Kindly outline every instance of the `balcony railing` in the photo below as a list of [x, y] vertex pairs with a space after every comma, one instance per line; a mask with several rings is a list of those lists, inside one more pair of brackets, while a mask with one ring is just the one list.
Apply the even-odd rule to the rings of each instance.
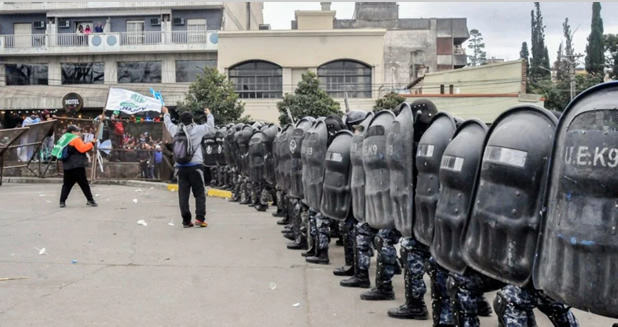
[[170, 32], [156, 31], [154, 32], [130, 32], [108, 33], [100, 33], [87, 35], [72, 33], [48, 34], [4, 35], [0, 35], [0, 41], [4, 37], [4, 44], [0, 44], [0, 48], [16, 48], [25, 49], [29, 48], [62, 47], [81, 47], [98, 46], [102, 41], [108, 37], [117, 38], [119, 46], [155, 45], [166, 44], [211, 44], [214, 42], [209, 41], [209, 36], [218, 31], [174, 31]]
[[119, 8], [166, 8], [189, 7], [203, 7], [207, 6], [220, 5], [222, 2], [202, 2], [198, 1], [192, 2], [97, 2], [77, 1], [75, 2], [0, 2], [0, 11], [39, 11], [43, 10], [84, 9]]

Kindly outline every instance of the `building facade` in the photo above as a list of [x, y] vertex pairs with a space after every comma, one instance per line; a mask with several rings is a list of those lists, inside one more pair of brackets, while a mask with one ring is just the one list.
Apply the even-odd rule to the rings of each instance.
[[440, 111], [445, 111], [464, 119], [477, 118], [487, 123], [491, 123], [503, 112], [513, 106], [523, 104], [531, 104], [544, 107], [543, 99], [540, 95], [526, 94], [526, 64], [524, 59], [512, 61], [440, 72], [425, 74], [408, 85], [408, 94], [404, 94], [410, 102], [420, 98], [426, 98], [434, 102]]
[[[399, 18], [399, 5], [395, 2], [356, 2], [354, 14], [352, 19], [334, 19], [334, 29], [366, 29], [375, 28], [386, 29], [384, 44], [384, 72], [383, 79], [384, 89], [392, 90], [396, 92], [404, 92], [406, 85], [412, 80], [425, 73], [450, 70], [461, 68], [467, 65], [467, 56], [462, 45], [469, 37], [466, 18]], [[322, 2], [322, 9], [330, 10], [330, 2]], [[298, 28], [298, 22], [292, 21], [292, 29]]]
[[263, 22], [262, 3], [241, 2], [237, 3], [218, 2], [0, 2], [0, 110], [59, 109], [64, 95], [70, 92], [81, 93], [84, 100], [83, 109], [102, 108], [109, 86], [116, 86], [148, 91], [149, 87], [163, 91], [169, 104], [182, 99], [190, 84], [203, 67], [217, 67], [219, 34], [223, 30], [257, 30]]
[[347, 93], [351, 109], [371, 110], [380, 94], [380, 89], [383, 83], [384, 51], [384, 43], [385, 29], [333, 29], [334, 11], [324, 10], [320, 11], [296, 11], [297, 30], [224, 31], [219, 33], [218, 68], [230, 78], [245, 105], [245, 113], [258, 120], [277, 122], [279, 115], [276, 105], [286, 93], [293, 93], [297, 85], [302, 79], [302, 74], [308, 71], [316, 73], [323, 89], [344, 107], [344, 99]]

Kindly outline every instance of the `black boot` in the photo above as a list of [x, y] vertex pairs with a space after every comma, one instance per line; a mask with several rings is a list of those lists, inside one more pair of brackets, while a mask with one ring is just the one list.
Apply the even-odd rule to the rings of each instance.
[[337, 276], [354, 276], [354, 266], [343, 266], [345, 267], [336, 268], [333, 272], [334, 275]]
[[[410, 288], [411, 284], [411, 276], [407, 268], [404, 270], [405, 292], [405, 304], [397, 308], [391, 309], [388, 310], [388, 316], [392, 318], [401, 319], [424, 320], [428, 320], [428, 313], [426, 305], [422, 299], [414, 299]], [[404, 260], [407, 258], [403, 258]]]
[[354, 274], [351, 278], [340, 281], [340, 285], [343, 287], [364, 288], [369, 288], [371, 287], [368, 270], [364, 270], [356, 269]]
[[268, 210], [268, 205], [258, 205], [256, 208], [257, 211], [260, 212], [264, 212]]
[[293, 241], [297, 240], [296, 239], [295, 235], [292, 233], [284, 233], [283, 236], [287, 239]]
[[402, 269], [398, 261], [395, 263], [394, 270], [394, 274], [397, 275], [401, 275], [402, 273]]
[[316, 256], [306, 257], [306, 262], [314, 264], [322, 264], [326, 265], [330, 263], [329, 262], [328, 249], [322, 249], [317, 251], [317, 255]]
[[287, 225], [283, 227], [285, 228], [281, 231], [282, 234], [289, 233], [293, 233], [293, 230], [291, 226], [290, 225]]
[[284, 211], [278, 208], [277, 211], [273, 212], [272, 215], [274, 217], [283, 217], [285, 216], [283, 212]]
[[287, 247], [288, 249], [293, 250], [303, 250], [307, 249], [307, 243], [304, 239], [300, 241], [301, 242], [295, 241], [293, 242], [288, 244]]
[[356, 242], [351, 242], [353, 244], [348, 244], [350, 243], [348, 236], [351, 231], [346, 232], [348, 233], [344, 233], [343, 244], [344, 242], [344, 250], [345, 266], [334, 270], [333, 273], [336, 276], [354, 276], [355, 270], [354, 263], [355, 265], [357, 255], [356, 252]]
[[482, 294], [477, 300], [478, 316], [485, 317], [490, 317], [492, 313], [492, 310], [490, 305], [486, 300]]
[[312, 241], [312, 243], [309, 248], [306, 252], [301, 253], [301, 256], [306, 257], [312, 257], [317, 255], [317, 253], [315, 243], [314, 245]]
[[392, 286], [392, 281], [386, 282], [384, 280], [384, 265], [378, 257], [376, 280], [376, 286], [369, 291], [365, 292], [361, 294], [361, 300], [369, 301], [373, 301], [394, 300], [395, 296]]
[[277, 225], [288, 225], [290, 222], [289, 218], [285, 217], [284, 218], [278, 221], [277, 220]]

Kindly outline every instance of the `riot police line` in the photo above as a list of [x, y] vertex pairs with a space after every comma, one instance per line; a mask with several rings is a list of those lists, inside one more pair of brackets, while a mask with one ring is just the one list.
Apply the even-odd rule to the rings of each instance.
[[[394, 300], [392, 276], [403, 273], [405, 283], [405, 303], [388, 311], [390, 318], [429, 320], [424, 294], [428, 291], [422, 276], [429, 274], [433, 326], [481, 326], [478, 317], [492, 315], [491, 305], [484, 298], [485, 293], [498, 291], [492, 305], [500, 326], [536, 326], [533, 309], [537, 308], [549, 317], [554, 326], [580, 326], [570, 307], [618, 319], [618, 108], [618, 82], [596, 85], [576, 97], [561, 114], [532, 105], [518, 105], [503, 112], [490, 127], [478, 119], [462, 120], [438, 109], [432, 102], [424, 99], [375, 113], [352, 111], [343, 116], [307, 117], [282, 128], [272, 124], [231, 124], [218, 130], [207, 143], [217, 150], [211, 165], [216, 168], [217, 183], [234, 191], [232, 200], [265, 212], [271, 200], [276, 207], [273, 216], [283, 218], [276, 223], [284, 225], [283, 236], [291, 241], [287, 248], [301, 251], [307, 263], [328, 264], [330, 238], [339, 238], [345, 254], [344, 266], [335, 270], [334, 275], [349, 277], [340, 281], [342, 287], [370, 288], [370, 258], [376, 253], [376, 276], [373, 288], [361, 294], [361, 300]], [[398, 257], [395, 244], [401, 245]]]

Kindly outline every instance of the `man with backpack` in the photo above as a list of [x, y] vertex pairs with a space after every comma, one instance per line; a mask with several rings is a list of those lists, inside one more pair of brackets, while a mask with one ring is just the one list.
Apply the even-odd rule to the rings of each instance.
[[67, 133], [62, 136], [52, 150], [52, 155], [62, 161], [64, 173], [62, 189], [59, 206], [63, 209], [66, 205], [65, 203], [73, 186], [77, 183], [86, 197], [88, 206], [94, 207], [98, 206], [94, 199], [88, 182], [85, 168], [89, 162], [85, 154], [93, 149], [94, 144], [97, 142], [96, 138], [85, 144], [80, 137], [81, 129], [74, 125], [67, 126]]
[[193, 115], [189, 112], [183, 112], [180, 117], [178, 126], [172, 122], [167, 107], [162, 107], [162, 111], [166, 128], [173, 137], [173, 152], [177, 170], [178, 184], [179, 204], [184, 227], [189, 228], [195, 226], [191, 221], [191, 213], [189, 203], [190, 194], [193, 192], [196, 202], [196, 227], [208, 227], [205, 221], [206, 209], [206, 199], [204, 177], [202, 168], [203, 160], [201, 145], [202, 140], [206, 133], [210, 131], [214, 131], [214, 118], [209, 109], [203, 110], [207, 117], [207, 123], [200, 125], [195, 124], [193, 120]]

